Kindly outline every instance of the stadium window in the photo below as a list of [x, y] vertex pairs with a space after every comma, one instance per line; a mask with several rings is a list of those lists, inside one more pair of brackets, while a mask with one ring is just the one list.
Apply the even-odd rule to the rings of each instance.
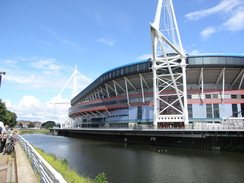
[[244, 58], [240, 58], [240, 65], [244, 65]]
[[242, 117], [244, 117], [244, 103], [241, 104], [241, 109]]
[[241, 61], [239, 57], [235, 57], [234, 60], [234, 64], [237, 65], [241, 65]]
[[218, 64], [220, 64], [225, 65], [226, 63], [225, 57], [218, 57]]
[[211, 95], [205, 95], [205, 98], [211, 98]]
[[195, 65], [196, 64], [195, 59], [196, 58], [188, 58], [188, 60], [189, 64], [193, 65], [194, 64]]
[[192, 109], [192, 104], [187, 104], [188, 110], [188, 118], [193, 118]]
[[214, 118], [219, 118], [219, 105], [217, 104], [213, 104], [214, 116]]
[[238, 115], [237, 104], [232, 104], [232, 117], [238, 117]]
[[204, 64], [205, 65], [211, 64], [211, 57], [205, 57], [203, 58]]
[[138, 106], [137, 117], [137, 119], [142, 119], [142, 106]]
[[227, 60], [226, 64], [229, 65], [233, 65], [234, 64], [234, 60], [233, 57], [228, 57], [226, 58]]
[[236, 99], [237, 97], [237, 95], [231, 95], [232, 100], [233, 99]]
[[218, 57], [211, 57], [211, 64], [218, 64]]
[[187, 99], [191, 99], [193, 97], [191, 95], [187, 95]]
[[207, 118], [212, 118], [212, 104], [206, 104], [206, 106]]

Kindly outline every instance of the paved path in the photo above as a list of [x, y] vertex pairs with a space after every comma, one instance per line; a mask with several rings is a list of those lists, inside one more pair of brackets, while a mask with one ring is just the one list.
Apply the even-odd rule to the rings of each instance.
[[[15, 146], [15, 157], [10, 156], [12, 155], [6, 155], [8, 154], [3, 155], [1, 152], [0, 157], [0, 183], [12, 183], [16, 182], [21, 183], [38, 183], [38, 179], [37, 179], [26, 155], [20, 145], [20, 144], [17, 143]], [[16, 164], [16, 168], [15, 166]]]
[[0, 154], [0, 183], [16, 182], [15, 178], [15, 176], [16, 178], [15, 173], [14, 158], [11, 157], [11, 155], [6, 155]]

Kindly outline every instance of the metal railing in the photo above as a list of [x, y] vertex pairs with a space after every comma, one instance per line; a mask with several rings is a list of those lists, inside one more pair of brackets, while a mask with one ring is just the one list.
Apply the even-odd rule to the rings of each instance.
[[18, 141], [27, 155], [30, 160], [31, 158], [31, 164], [34, 169], [37, 170], [40, 175], [41, 183], [67, 183], [64, 179], [62, 175], [58, 172], [41, 156], [24, 138], [19, 135], [16, 134], [18, 139]]
[[[128, 130], [132, 131], [143, 130], [157, 131], [178, 130], [180, 131], [185, 130], [217, 130], [215, 131], [222, 130], [228, 131], [243, 130], [244, 132], [244, 122], [242, 121], [237, 123], [231, 122], [233, 123], [229, 123], [215, 124], [217, 123], [208, 124], [207, 122], [203, 123], [198, 123], [190, 124], [186, 126], [178, 127], [180, 126], [171, 126], [171, 125], [160, 127], [154, 127], [151, 125], [144, 125], [124, 126], [115, 126], [109, 127], [111, 126], [90, 127], [66, 127], [61, 128], [62, 129], [74, 129], [79, 130], [77, 129], [88, 130]], [[57, 131], [56, 133], [55, 129], [60, 129], [60, 128], [53, 128], [56, 136]]]

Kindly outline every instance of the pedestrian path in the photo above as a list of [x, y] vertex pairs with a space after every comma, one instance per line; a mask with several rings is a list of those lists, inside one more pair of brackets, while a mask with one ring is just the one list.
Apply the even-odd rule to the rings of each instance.
[[38, 180], [32, 168], [26, 155], [21, 147], [19, 143], [18, 142], [15, 146], [15, 150], [14, 157], [11, 156], [6, 154], [0, 153], [0, 183], [12, 183], [16, 182], [21, 183], [38, 183]]
[[0, 183], [5, 183], [16, 182], [15, 167], [14, 162], [14, 158], [9, 155], [5, 155], [7, 154], [3, 155], [1, 152], [0, 157]]

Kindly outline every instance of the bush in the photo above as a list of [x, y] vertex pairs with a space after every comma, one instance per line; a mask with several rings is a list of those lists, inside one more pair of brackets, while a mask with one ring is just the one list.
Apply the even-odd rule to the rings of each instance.
[[55, 155], [51, 154], [45, 154], [44, 151], [35, 147], [34, 147], [37, 152], [51, 165], [54, 169], [60, 173], [67, 182], [72, 183], [78, 183], [76, 182], [83, 183], [108, 183], [108, 181], [106, 179], [105, 173], [100, 173], [93, 181], [89, 178], [85, 177], [82, 177], [79, 175], [74, 171], [69, 169], [68, 166], [68, 162], [66, 158], [62, 160], [58, 160]]
[[93, 182], [94, 183], [108, 183], [107, 179], [104, 172], [102, 173], [101, 173], [97, 176], [96, 177]]

